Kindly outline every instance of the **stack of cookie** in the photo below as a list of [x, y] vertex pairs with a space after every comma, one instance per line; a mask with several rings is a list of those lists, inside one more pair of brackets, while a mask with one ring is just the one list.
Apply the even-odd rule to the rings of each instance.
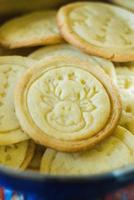
[[[0, 29], [0, 42], [2, 46], [12, 50], [6, 50], [1, 49], [4, 55], [10, 53], [10, 56], [1, 56], [0, 59], [0, 131], [0, 151], [2, 151], [0, 158], [1, 165], [10, 166], [19, 169], [29, 169], [38, 171], [49, 174], [59, 174], [72, 175], [93, 174], [105, 172], [129, 165], [134, 163], [134, 61], [134, 24], [133, 26], [134, 17], [133, 13], [124, 9], [111, 4], [88, 2], [71, 3], [61, 8], [57, 11], [43, 11], [31, 13], [11, 20], [2, 25]], [[26, 57], [20, 55], [21, 51], [17, 49], [23, 48], [22, 52], [27, 55], [28, 49], [35, 48], [40, 45], [45, 46], [32, 52]], [[19, 55], [15, 57], [14, 52]]]

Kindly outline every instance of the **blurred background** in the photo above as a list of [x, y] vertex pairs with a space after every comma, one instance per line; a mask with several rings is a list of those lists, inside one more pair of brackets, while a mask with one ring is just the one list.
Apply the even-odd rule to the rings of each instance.
[[[75, 1], [76, 0], [0, 0], [0, 15], [2, 16], [13, 15], [35, 10], [53, 8], [57, 8], [62, 5], [67, 3]], [[94, 0], [93, 0], [91, 1], [96, 1]], [[80, 0], [82, 1], [84, 0]]]

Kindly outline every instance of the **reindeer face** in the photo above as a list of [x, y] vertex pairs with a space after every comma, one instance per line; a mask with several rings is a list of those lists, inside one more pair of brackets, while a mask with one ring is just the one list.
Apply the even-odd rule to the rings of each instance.
[[65, 99], [72, 101], [78, 101], [84, 98], [85, 96], [85, 92], [82, 85], [81, 84], [76, 82], [72, 80], [65, 80], [61, 82], [60, 81], [55, 90], [55, 92], [56, 96], [61, 100], [67, 100]]
[[[69, 80], [65, 79], [58, 82], [54, 82], [53, 87], [51, 83], [51, 86], [45, 91], [49, 91], [50, 94], [51, 89], [54, 93], [54, 95], [50, 96], [50, 100], [49, 98], [44, 96], [44, 101], [50, 102], [49, 103], [51, 107], [51, 111], [47, 113], [47, 120], [49, 124], [58, 130], [61, 131], [63, 130], [68, 132], [68, 130], [75, 131], [77, 131], [82, 128], [85, 124], [84, 120], [83, 113], [87, 112], [91, 112], [96, 108], [92, 102], [91, 102], [90, 98], [92, 98], [97, 92], [95, 88], [87, 88], [85, 84], [86, 83], [84, 80], [77, 82], [74, 80], [74, 74], [69, 74]], [[91, 117], [90, 115], [90, 119], [92, 122]]]
[[[38, 80], [33, 85], [30, 90], [29, 95], [29, 106], [33, 114], [33, 118], [36, 118], [38, 125], [42, 130], [46, 130], [48, 134], [56, 136], [54, 137], [68, 138], [69, 134], [72, 138], [75, 134], [79, 135], [84, 134], [90, 130], [90, 128], [93, 135], [94, 128], [96, 130], [106, 122], [110, 112], [110, 103], [107, 95], [106, 94], [105, 90], [98, 81], [94, 78], [87, 72], [83, 70], [71, 67], [64, 67], [62, 68], [54, 69], [47, 72]], [[99, 116], [102, 109], [103, 109], [103, 116], [97, 118], [96, 115]], [[102, 102], [107, 101], [107, 107]], [[33, 113], [33, 107], [37, 109]], [[40, 115], [40, 117], [36, 116]], [[39, 122], [39, 118], [41, 119]]]
[[58, 124], [56, 125], [64, 126], [62, 127], [66, 126], [70, 127], [78, 124], [81, 123], [81, 112], [80, 107], [75, 103], [70, 102], [72, 101], [63, 101], [65, 102], [60, 102], [56, 104], [54, 109], [49, 113], [47, 117], [49, 122], [55, 121]]
[[55, 105], [52, 105], [53, 107], [52, 111], [47, 115], [48, 122], [52, 125], [52, 121], [54, 122], [53, 124], [54, 128], [55, 128], [61, 131], [62, 131], [64, 127], [64, 131], [66, 126], [68, 126], [69, 127], [65, 130], [67, 131], [71, 129], [73, 130], [75, 126], [80, 129], [82, 125], [83, 127], [84, 121], [82, 115], [82, 111], [79, 102], [81, 98], [82, 100], [85, 96], [85, 92], [81, 84], [76, 82], [72, 80], [68, 81], [69, 80], [63, 80], [58, 83], [55, 89], [55, 96], [61, 101], [59, 102], [55, 102]]

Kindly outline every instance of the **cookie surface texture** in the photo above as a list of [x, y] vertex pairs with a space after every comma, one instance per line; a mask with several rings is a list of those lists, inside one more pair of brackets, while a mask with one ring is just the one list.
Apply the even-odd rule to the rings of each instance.
[[129, 61], [134, 61], [134, 28], [133, 24], [134, 18], [134, 14], [131, 12], [122, 8], [108, 4], [103, 3], [87, 2], [82, 3], [75, 3], [67, 5], [61, 8], [58, 13], [57, 19], [59, 28], [61, 33], [65, 40], [74, 45], [80, 48], [87, 53], [93, 55], [98, 56], [109, 59], [109, 60], [122, 62]]
[[60, 43], [62, 39], [59, 33], [56, 23], [56, 11], [39, 11], [41, 12], [36, 12], [32, 13], [16, 18], [5, 23], [0, 29], [0, 43], [4, 46], [11, 48], [27, 47], [40, 45], [44, 45]]
[[31, 59], [25, 58], [26, 57], [14, 56], [2, 56], [4, 57], [0, 57], [0, 145], [8, 145], [20, 142], [29, 138], [27, 134], [21, 129], [18, 121], [16, 117], [14, 105], [14, 90], [16, 83], [16, 82], [21, 76], [24, 72], [27, 69], [36, 63], [36, 62]]
[[41, 162], [41, 166], [40, 169], [41, 173], [45, 173], [55, 175], [79, 175], [90, 174], [88, 175], [99, 173], [110, 171], [120, 167], [126, 166], [126, 165], [134, 163], [134, 135], [125, 129], [121, 127], [117, 126], [119, 127], [114, 131], [114, 134], [103, 141], [92, 149], [84, 152], [76, 153], [70, 153], [72, 154], [66, 153], [58, 152], [51, 149], [47, 149], [45, 152]]
[[134, 62], [131, 62], [127, 63], [119, 63], [115, 64], [116, 68], [117, 80], [118, 85], [120, 94], [121, 95], [123, 110], [121, 119], [120, 124], [130, 131], [134, 134]]
[[57, 44], [59, 45], [55, 45], [47, 47], [43, 47], [35, 51], [28, 56], [33, 59], [40, 60], [47, 58], [49, 56], [75, 56], [85, 61], [93, 61], [97, 62], [100, 66], [109, 76], [115, 83], [117, 82], [116, 78], [116, 74], [113, 63], [105, 59], [89, 55], [84, 53], [78, 49], [68, 44]]
[[0, 146], [0, 165], [1, 165], [14, 168], [15, 169], [20, 169], [26, 157], [29, 146], [29, 141], [25, 141], [15, 144], [7, 146]]
[[75, 152], [90, 148], [112, 133], [116, 126], [120, 118], [121, 110], [121, 104], [119, 95], [112, 82], [100, 67], [91, 62], [85, 62], [78, 59], [67, 57], [61, 57], [61, 56], [54, 59], [49, 59], [30, 69], [25, 74], [17, 84], [15, 92], [15, 103], [16, 113], [20, 123], [24, 130], [38, 143], [55, 149], [60, 151]]

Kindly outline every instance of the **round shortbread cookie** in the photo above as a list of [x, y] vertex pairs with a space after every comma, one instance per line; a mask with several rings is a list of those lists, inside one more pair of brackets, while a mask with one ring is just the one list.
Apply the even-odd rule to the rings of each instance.
[[120, 118], [121, 110], [121, 104], [119, 95], [115, 87], [104, 71], [94, 62], [90, 61], [85, 62], [74, 58], [76, 57], [63, 57], [50, 57], [31, 69], [27, 71], [17, 84], [15, 94], [15, 107], [17, 116], [22, 127], [29, 135], [32, 138], [38, 143], [55, 149], [61, 151], [72, 152], [79, 151], [91, 148], [97, 143], [104, 139], [107, 136], [111, 134], [117, 125]]
[[59, 33], [56, 23], [56, 11], [42, 11], [38, 12], [34, 12], [11, 20], [5, 23], [0, 29], [0, 43], [4, 46], [8, 47], [9, 48], [15, 48], [26, 47], [42, 45], [54, 44], [59, 43], [63, 41]]
[[60, 45], [56, 45], [45, 47], [43, 47], [37, 50], [28, 56], [32, 58], [32, 59], [41, 60], [47, 58], [49, 56], [75, 56], [85, 61], [92, 60], [93, 60], [99, 64], [102, 69], [103, 67], [103, 69], [116, 84], [116, 74], [113, 63], [105, 59], [99, 57], [91, 56], [87, 54], [84, 53], [78, 49], [68, 44], [58, 44]]
[[53, 150], [49, 149], [46, 150], [42, 158], [41, 165], [40, 169], [41, 173], [45, 173], [55, 175], [77, 175], [92, 174], [101, 173], [109, 171], [134, 163], [134, 135], [130, 133], [130, 132], [123, 128], [118, 126], [118, 127], [112, 136], [109, 137], [96, 146], [92, 149], [84, 152], [76, 153], [68, 154], [70, 153], [65, 153], [57, 152]]
[[119, 63], [115, 64], [116, 68], [117, 80], [118, 85], [120, 94], [121, 96], [123, 108], [122, 116], [121, 119], [120, 124], [126, 128], [134, 134], [134, 62], [129, 62], [131, 63]]
[[113, 2], [128, 9], [132, 11], [134, 11], [134, 1], [132, 0], [111, 0], [111, 2]]
[[[28, 140], [13, 145], [5, 146], [0, 146], [0, 165], [1, 165], [14, 168], [17, 169], [25, 169], [31, 160], [34, 152], [34, 146], [32, 141]], [[30, 159], [27, 159], [27, 155], [28, 157], [30, 152]]]
[[36, 146], [35, 150], [34, 155], [30, 163], [29, 164], [28, 169], [30, 170], [39, 171], [41, 162], [41, 159], [45, 151], [45, 147], [40, 145], [36, 145]]
[[14, 105], [14, 88], [16, 84], [16, 82], [21, 76], [24, 72], [27, 69], [32, 66], [37, 62], [33, 60], [32, 59], [18, 56], [2, 56], [4, 57], [0, 57], [0, 145], [8, 145], [20, 142], [29, 138], [27, 134], [21, 129], [18, 121], [16, 117]]
[[60, 9], [58, 13], [57, 19], [59, 28], [64, 39], [70, 43], [80, 48], [84, 51], [89, 54], [106, 58], [110, 60], [118, 62], [133, 61], [134, 59], [134, 14], [129, 11], [124, 9], [117, 6], [112, 5], [104, 3], [86, 2], [80, 3], [73, 3], [65, 6]]

